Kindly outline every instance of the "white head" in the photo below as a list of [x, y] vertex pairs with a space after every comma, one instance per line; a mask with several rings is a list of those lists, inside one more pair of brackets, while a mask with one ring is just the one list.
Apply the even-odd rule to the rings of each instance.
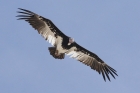
[[70, 37], [69, 40], [69, 42], [70, 44], [74, 42], [74, 39]]

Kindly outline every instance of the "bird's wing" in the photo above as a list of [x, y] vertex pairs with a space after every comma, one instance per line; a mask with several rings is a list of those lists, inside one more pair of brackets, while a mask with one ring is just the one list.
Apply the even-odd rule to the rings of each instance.
[[42, 35], [46, 40], [54, 46], [55, 46], [55, 45], [57, 42], [57, 38], [58, 36], [63, 37], [61, 38], [68, 37], [60, 31], [53, 23], [52, 21], [37, 14], [28, 10], [23, 9], [19, 8], [21, 10], [17, 12], [23, 15], [20, 15], [16, 16], [20, 18], [17, 20], [24, 20], [28, 22], [34, 29], [38, 31], [38, 33]]
[[110, 82], [110, 80], [109, 73], [114, 79], [116, 74], [116, 76], [118, 76], [115, 69], [114, 69], [108, 65], [103, 61], [95, 54], [84, 48], [75, 42], [71, 45], [73, 46], [73, 50], [69, 51], [67, 54], [67, 55], [71, 55], [69, 56], [81, 62], [86, 65], [91, 67], [91, 69], [96, 70], [99, 74], [102, 73], [102, 75], [105, 81], [106, 81], [106, 76]]

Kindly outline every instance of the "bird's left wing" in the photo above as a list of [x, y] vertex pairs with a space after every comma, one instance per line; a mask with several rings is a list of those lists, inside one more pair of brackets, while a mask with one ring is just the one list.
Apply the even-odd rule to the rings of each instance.
[[37, 14], [28, 10], [27, 10], [20, 8], [18, 9], [22, 10], [17, 12], [23, 15], [20, 15], [16, 16], [20, 18], [17, 20], [24, 20], [28, 22], [34, 29], [38, 31], [38, 33], [42, 35], [45, 39], [46, 40], [54, 46], [55, 46], [55, 45], [57, 42], [57, 37], [62, 37], [60, 38], [68, 37], [60, 31], [53, 23], [52, 21]]
[[115, 78], [114, 73], [117, 77], [118, 76], [116, 72], [116, 70], [115, 70], [111, 67], [108, 65], [103, 61], [95, 54], [84, 48], [75, 42], [71, 45], [73, 46], [71, 49], [73, 48], [74, 49], [66, 54], [68, 55], [72, 55], [69, 57], [71, 57], [85, 64], [86, 65], [91, 67], [91, 69], [96, 70], [99, 74], [102, 73], [102, 75], [105, 81], [106, 81], [106, 76], [110, 82], [110, 79], [109, 74], [114, 78]]

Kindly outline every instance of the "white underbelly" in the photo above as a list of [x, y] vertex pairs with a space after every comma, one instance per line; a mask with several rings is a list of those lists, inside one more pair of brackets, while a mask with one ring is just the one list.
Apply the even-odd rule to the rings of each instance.
[[62, 46], [61, 46], [57, 47], [57, 49], [59, 54], [61, 53], [65, 53], [69, 50], [66, 49], [63, 49]]

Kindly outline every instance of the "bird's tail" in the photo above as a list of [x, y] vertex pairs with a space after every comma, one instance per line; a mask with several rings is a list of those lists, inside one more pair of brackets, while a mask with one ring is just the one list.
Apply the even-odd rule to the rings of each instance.
[[60, 55], [57, 54], [58, 50], [57, 51], [55, 47], [49, 47], [48, 50], [50, 51], [50, 55], [51, 55], [56, 59], [64, 59], [65, 55], [64, 53], [58, 54]]

